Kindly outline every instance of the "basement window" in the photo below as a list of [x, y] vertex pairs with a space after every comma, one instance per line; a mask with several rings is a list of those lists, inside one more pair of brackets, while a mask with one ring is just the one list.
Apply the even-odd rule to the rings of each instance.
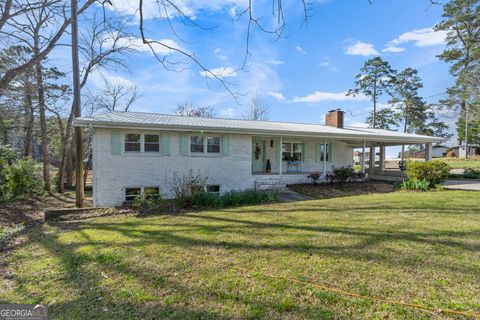
[[125, 201], [129, 202], [134, 201], [137, 196], [141, 195], [141, 188], [126, 188], [125, 191]]
[[208, 193], [220, 195], [220, 185], [207, 185], [206, 188], [206, 192]]

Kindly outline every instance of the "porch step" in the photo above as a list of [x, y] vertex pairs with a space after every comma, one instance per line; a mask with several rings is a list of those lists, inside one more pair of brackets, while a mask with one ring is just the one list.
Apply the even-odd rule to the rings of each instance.
[[257, 190], [268, 191], [274, 191], [285, 190], [286, 188], [286, 182], [281, 182], [283, 181], [279, 178], [273, 177], [264, 177], [260, 178], [257, 178], [255, 182], [255, 187]]

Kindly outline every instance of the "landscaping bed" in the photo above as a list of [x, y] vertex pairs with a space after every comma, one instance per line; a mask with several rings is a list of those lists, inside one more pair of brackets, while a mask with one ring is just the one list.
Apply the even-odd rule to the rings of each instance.
[[306, 195], [313, 198], [320, 199], [359, 195], [377, 193], [387, 193], [395, 191], [395, 184], [390, 182], [376, 181], [364, 181], [362, 182], [350, 182], [342, 185], [325, 183], [319, 184], [297, 184], [288, 186], [289, 189], [298, 193]]

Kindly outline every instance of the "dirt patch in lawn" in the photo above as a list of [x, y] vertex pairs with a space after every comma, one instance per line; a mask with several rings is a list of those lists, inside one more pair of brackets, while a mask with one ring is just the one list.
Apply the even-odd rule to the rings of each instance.
[[318, 199], [330, 198], [377, 193], [386, 193], [393, 192], [395, 188], [395, 184], [390, 182], [376, 181], [364, 181], [366, 182], [348, 183], [341, 186], [332, 184], [319, 184], [315, 185], [311, 184], [301, 184], [289, 185], [288, 188], [293, 191]]

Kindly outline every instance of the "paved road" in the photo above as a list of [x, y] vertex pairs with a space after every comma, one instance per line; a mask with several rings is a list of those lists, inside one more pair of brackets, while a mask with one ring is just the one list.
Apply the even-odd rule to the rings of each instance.
[[478, 180], [471, 181], [465, 180], [459, 180], [449, 179], [443, 184], [445, 188], [449, 189], [462, 190], [480, 191], [480, 181]]

